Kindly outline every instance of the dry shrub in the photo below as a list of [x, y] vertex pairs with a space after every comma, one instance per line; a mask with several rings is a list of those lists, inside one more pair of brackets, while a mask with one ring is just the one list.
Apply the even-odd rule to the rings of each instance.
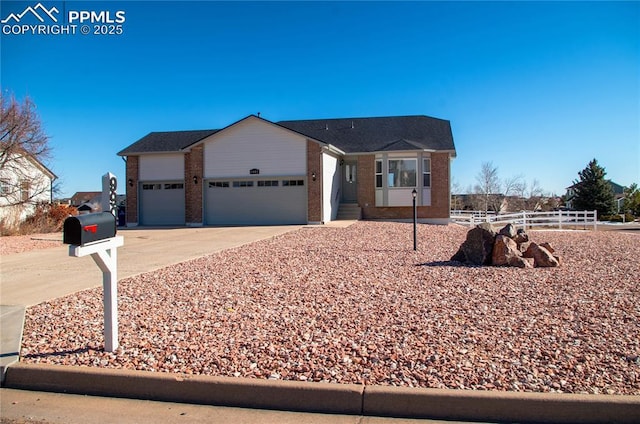
[[8, 236], [19, 235], [19, 231], [21, 220], [21, 209], [16, 207], [8, 206], [4, 206], [3, 209], [2, 218], [0, 218], [0, 236]]
[[65, 205], [49, 204], [42, 203], [36, 206], [35, 212], [21, 223], [19, 229], [19, 234], [25, 235], [30, 234], [57, 232], [62, 231], [64, 221], [67, 217], [79, 215], [75, 207]]

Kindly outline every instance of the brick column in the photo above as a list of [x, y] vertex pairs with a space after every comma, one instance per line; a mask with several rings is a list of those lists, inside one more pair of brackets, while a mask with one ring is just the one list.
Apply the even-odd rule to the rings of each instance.
[[[203, 224], [203, 169], [204, 165], [203, 160], [203, 146], [199, 145], [192, 148], [190, 152], [185, 153], [184, 162], [185, 198], [185, 217], [186, 225], [199, 226]], [[194, 183], [194, 176], [197, 177], [197, 184]]]
[[[128, 156], [126, 162], [126, 176], [125, 180], [126, 190], [126, 219], [127, 225], [138, 225], [138, 198], [139, 176], [139, 156]], [[133, 184], [129, 186], [129, 180], [131, 180]]]
[[368, 207], [375, 207], [375, 189], [374, 185], [375, 179], [375, 155], [363, 155], [358, 157], [357, 168], [357, 194], [359, 206], [363, 208]]
[[[308, 222], [313, 223], [320, 223], [322, 220], [322, 165], [321, 156], [322, 158], [321, 146], [317, 143], [307, 140], [307, 181], [308, 203]], [[313, 182], [312, 175], [314, 172], [316, 176], [316, 180]]]
[[431, 169], [432, 175], [431, 179], [432, 183], [431, 192], [431, 205], [428, 209], [428, 217], [433, 218], [450, 218], [450, 153], [431, 153]]

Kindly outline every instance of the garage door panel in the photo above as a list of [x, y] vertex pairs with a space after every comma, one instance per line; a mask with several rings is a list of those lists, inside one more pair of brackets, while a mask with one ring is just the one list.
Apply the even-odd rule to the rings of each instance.
[[232, 181], [225, 187], [216, 186], [207, 188], [205, 206], [206, 224], [211, 225], [266, 225], [303, 224], [307, 223], [306, 189], [302, 180], [298, 180], [304, 185], [284, 186], [282, 181], [278, 181], [278, 186], [258, 186], [258, 180], [248, 182], [253, 186], [234, 187]]
[[161, 182], [159, 183], [142, 183], [140, 207], [141, 225], [185, 225], [185, 195], [183, 183], [169, 182]]

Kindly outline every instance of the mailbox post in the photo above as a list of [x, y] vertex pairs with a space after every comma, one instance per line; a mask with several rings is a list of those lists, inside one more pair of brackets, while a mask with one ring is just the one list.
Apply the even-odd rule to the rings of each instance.
[[[85, 245], [69, 245], [69, 256], [82, 257], [90, 255], [102, 272], [103, 276], [104, 321], [104, 329], [105, 351], [112, 352], [118, 348], [118, 319], [117, 296], [117, 248], [124, 244], [122, 236], [115, 236], [115, 237]], [[90, 216], [91, 214], [83, 216]]]
[[116, 236], [116, 218], [113, 213], [115, 209], [115, 200], [116, 180], [113, 174], [108, 173], [103, 178], [103, 182], [107, 183], [108, 193], [103, 192], [103, 197], [109, 196], [110, 203], [109, 207], [105, 208], [108, 212], [95, 213], [67, 218], [64, 223], [63, 242], [69, 245], [69, 256], [78, 257], [91, 256], [102, 272], [103, 276], [104, 324], [105, 351], [112, 352], [118, 348], [117, 274], [117, 248], [123, 245], [124, 241], [122, 236]]

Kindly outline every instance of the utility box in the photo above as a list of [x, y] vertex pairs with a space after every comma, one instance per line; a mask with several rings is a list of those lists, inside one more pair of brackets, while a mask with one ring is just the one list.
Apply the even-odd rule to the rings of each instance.
[[63, 243], [68, 244], [82, 246], [91, 243], [115, 237], [116, 231], [116, 218], [110, 212], [100, 212], [70, 217], [65, 220], [63, 230]]

